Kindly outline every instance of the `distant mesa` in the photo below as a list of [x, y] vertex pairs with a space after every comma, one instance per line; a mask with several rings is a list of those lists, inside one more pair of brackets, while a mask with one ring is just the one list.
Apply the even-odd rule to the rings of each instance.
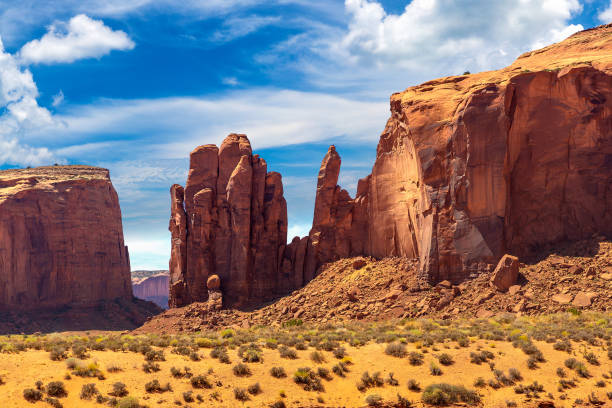
[[307, 237], [296, 237], [287, 245], [287, 212], [280, 173], [268, 173], [265, 161], [253, 153], [246, 135], [230, 134], [218, 149], [215, 145], [200, 146], [192, 152], [187, 187], [172, 186], [170, 288], [170, 307], [207, 300], [206, 278], [215, 273], [220, 277], [224, 303], [235, 306], [257, 304], [305, 285], [326, 262], [354, 256], [401, 257], [418, 260], [418, 278], [434, 283], [446, 280], [454, 284], [492, 270], [503, 255], [528, 256], [547, 245], [588, 238], [597, 234], [612, 237], [612, 25], [576, 33], [565, 41], [521, 56], [510, 66], [500, 70], [433, 80], [390, 96], [391, 115], [380, 137], [372, 173], [359, 181], [355, 199], [337, 184], [341, 160], [333, 145], [328, 149], [319, 172], [312, 228]]
[[164, 309], [168, 309], [169, 277], [169, 271], [159, 270], [157, 271], [132, 271], [132, 287], [134, 296], [137, 298], [150, 301]]

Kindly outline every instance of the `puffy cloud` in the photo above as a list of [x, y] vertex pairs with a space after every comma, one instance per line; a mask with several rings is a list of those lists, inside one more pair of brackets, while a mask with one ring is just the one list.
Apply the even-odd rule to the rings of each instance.
[[336, 51], [348, 57], [353, 62], [372, 64], [389, 64], [412, 68], [428, 68], [436, 64], [453, 65], [472, 65], [477, 69], [487, 69], [506, 63], [523, 51], [556, 41], [581, 29], [581, 25], [568, 25], [569, 19], [583, 8], [578, 0], [535, 0], [481, 1], [459, 2], [452, 0], [414, 0], [407, 5], [402, 14], [388, 14], [379, 2], [371, 0], [345, 0], [345, 6], [350, 18], [348, 32], [335, 47]]
[[20, 138], [25, 132], [42, 130], [52, 125], [53, 120], [48, 110], [39, 106], [36, 100], [38, 93], [36, 85], [29, 70], [20, 67], [14, 56], [5, 51], [0, 39], [0, 107], [3, 111], [0, 115], [0, 165], [7, 164], [30, 165], [48, 164], [55, 159], [49, 150], [45, 148], [34, 148], [20, 142]]
[[598, 14], [598, 16], [599, 20], [603, 23], [608, 23], [612, 22], [612, 0], [611, 0], [607, 8]]
[[108, 54], [113, 50], [128, 50], [133, 49], [135, 45], [125, 32], [118, 30], [113, 30], [107, 26], [100, 20], [95, 20], [83, 14], [71, 18], [67, 23], [55, 23], [48, 27], [48, 31], [42, 38], [33, 40], [25, 44], [21, 49], [19, 55], [23, 63], [41, 63], [45, 64], [56, 63], [70, 63], [80, 59], [89, 58], [98, 58]]

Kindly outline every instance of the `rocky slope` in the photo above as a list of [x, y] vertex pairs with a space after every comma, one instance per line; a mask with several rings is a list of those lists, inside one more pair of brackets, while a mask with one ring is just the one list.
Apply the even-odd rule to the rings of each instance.
[[150, 301], [162, 308], [167, 309], [168, 307], [169, 279], [169, 275], [167, 271], [156, 271], [157, 273], [138, 279], [132, 278], [132, 285], [133, 295], [137, 298]]
[[83, 166], [54, 166], [29, 169], [0, 171], [0, 309], [25, 309], [57, 308], [69, 305], [93, 305], [101, 301], [110, 301], [115, 299], [132, 300], [128, 249], [124, 244], [120, 209], [117, 195], [111, 183], [108, 170], [99, 168]]
[[485, 272], [478, 277], [458, 285], [443, 281], [434, 286], [417, 278], [418, 262], [399, 257], [390, 257], [379, 260], [361, 257], [344, 259], [323, 265], [320, 273], [303, 288], [273, 302], [251, 310], [227, 309], [213, 312], [203, 303], [195, 303], [182, 308], [171, 309], [149, 321], [135, 332], [163, 332], [172, 333], [202, 330], [228, 326], [250, 327], [256, 325], [279, 325], [293, 319], [323, 323], [350, 320], [384, 320], [396, 318], [434, 317], [441, 318], [464, 317], [488, 317], [502, 313], [509, 313], [534, 315], [574, 309], [578, 311], [585, 310], [612, 311], [612, 242], [598, 237], [547, 249], [520, 264], [519, 281], [505, 293], [496, 289], [489, 283], [493, 272]]

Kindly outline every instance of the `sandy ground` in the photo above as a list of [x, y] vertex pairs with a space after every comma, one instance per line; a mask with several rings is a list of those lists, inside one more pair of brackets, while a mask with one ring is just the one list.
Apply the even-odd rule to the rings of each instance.
[[[573, 355], [583, 362], [582, 353], [586, 348], [599, 356], [600, 366], [587, 365], [592, 377], [588, 379], [579, 379], [577, 388], [564, 391], [568, 398], [564, 402], [559, 399], [557, 370], [570, 355], [553, 349], [551, 344], [535, 342], [547, 360], [534, 370], [527, 369], [527, 356], [507, 342], [476, 340], [467, 348], [456, 348], [454, 341], [437, 346], [440, 351], [428, 350], [422, 366], [411, 366], [406, 358], [398, 358], [386, 355], [384, 351], [386, 344], [371, 344], [358, 348], [344, 346], [354, 363], [344, 379], [332, 374], [333, 380], [324, 382], [325, 392], [307, 392], [293, 382], [293, 373], [300, 367], [332, 367], [337, 361], [331, 353], [324, 352], [327, 362], [316, 365], [310, 358], [311, 349], [297, 352], [299, 357], [295, 360], [282, 359], [277, 350], [263, 349], [264, 363], [248, 363], [253, 374], [249, 377], [236, 377], [231, 369], [239, 360], [235, 350], [228, 350], [232, 364], [223, 364], [210, 357], [208, 349], [199, 349], [203, 360], [195, 362], [165, 350], [166, 361], [160, 363], [161, 371], [149, 375], [142, 371], [144, 356], [129, 352], [92, 351], [90, 361], [96, 361], [106, 376], [105, 380], [73, 376], [70, 380], [63, 379], [68, 370], [65, 362], [50, 361], [47, 351], [29, 351], [16, 354], [0, 354], [0, 374], [6, 383], [0, 386], [0, 407], [50, 406], [43, 402], [32, 404], [25, 401], [22, 394], [24, 389], [32, 387], [37, 380], [46, 383], [59, 380], [65, 383], [69, 396], [59, 399], [65, 407], [85, 407], [102, 406], [93, 402], [79, 399], [81, 387], [87, 383], [95, 383], [104, 396], [111, 391], [112, 384], [118, 381], [125, 383], [131, 395], [139, 398], [141, 403], [154, 407], [178, 406], [174, 401], [181, 401], [183, 406], [248, 407], [265, 407], [278, 399], [281, 391], [286, 394], [285, 403], [292, 407], [326, 406], [335, 407], [357, 407], [365, 405], [365, 397], [375, 392], [387, 401], [397, 401], [397, 393], [420, 404], [421, 394], [407, 389], [408, 379], [416, 379], [423, 388], [432, 383], [462, 384], [471, 389], [476, 378], [481, 376], [487, 381], [494, 377], [487, 363], [476, 365], [470, 362], [469, 354], [479, 346], [495, 354], [495, 367], [505, 372], [512, 367], [519, 369], [524, 378], [520, 383], [527, 384], [537, 381], [545, 387], [540, 399], [548, 400], [547, 393], [552, 393], [556, 407], [571, 407], [576, 398], [587, 400], [589, 393], [594, 392], [611, 407], [611, 403], [604, 393], [612, 391], [612, 381], [603, 379], [602, 374], [612, 371], [612, 364], [602, 348], [575, 345]], [[483, 407], [506, 407], [506, 401], [515, 401], [520, 406], [526, 406], [525, 397], [514, 393], [513, 386], [493, 390], [489, 387], [478, 389], [483, 398]], [[380, 371], [385, 378], [390, 371], [394, 373], [400, 385], [368, 389], [365, 393], [357, 391], [356, 384], [364, 371]], [[169, 374], [172, 366], [179, 368], [189, 366], [194, 375], [205, 374], [212, 368], [213, 372], [207, 376], [213, 383], [220, 381], [210, 390], [194, 390], [187, 379], [176, 379]], [[243, 403], [236, 400], [233, 391], [234, 387], [246, 387], [258, 381], [264, 392]], [[443, 375], [435, 377], [429, 374], [430, 362], [435, 360], [434, 356], [443, 352], [452, 355], [455, 362], [452, 366], [441, 366]], [[146, 394], [144, 384], [156, 378], [163, 384], [170, 382], [173, 391], [160, 394]], [[204, 397], [204, 402], [184, 403], [181, 393], [191, 390]], [[272, 366], [283, 366], [289, 376], [278, 380], [270, 375], [269, 371]], [[109, 374], [105, 368], [112, 364], [120, 366], [124, 371]], [[605, 380], [606, 388], [596, 387], [595, 382]], [[414, 344], [407, 344], [408, 351], [416, 350]], [[565, 368], [571, 379], [577, 375]], [[211, 399], [215, 391], [219, 396], [218, 400]]]

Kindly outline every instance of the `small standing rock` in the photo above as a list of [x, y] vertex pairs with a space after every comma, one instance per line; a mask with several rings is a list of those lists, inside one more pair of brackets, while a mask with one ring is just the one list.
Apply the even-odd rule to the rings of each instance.
[[220, 287], [220, 277], [215, 274], [210, 276], [207, 280], [207, 288], [210, 290], [218, 290]]

